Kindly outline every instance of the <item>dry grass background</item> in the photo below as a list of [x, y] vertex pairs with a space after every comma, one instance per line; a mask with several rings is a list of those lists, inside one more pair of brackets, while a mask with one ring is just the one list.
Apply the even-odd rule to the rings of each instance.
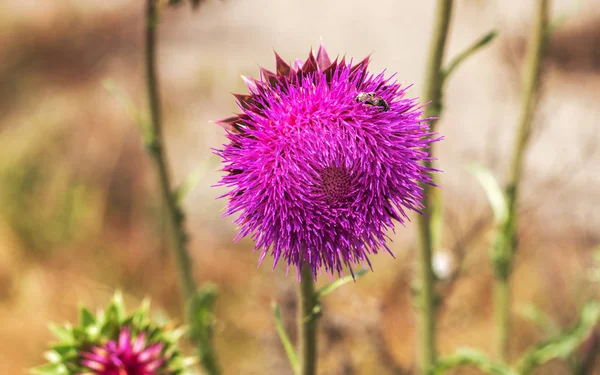
[[[136, 1], [72, 0], [68, 1], [4, 0], [0, 5], [0, 338], [0, 374], [19, 374], [39, 362], [50, 336], [46, 322], [74, 320], [79, 302], [100, 308], [119, 287], [132, 305], [148, 294], [153, 298], [155, 311], [180, 317], [177, 277], [164, 243], [153, 173], [141, 143], [140, 131], [123, 107], [124, 99], [108, 91], [103, 84], [110, 79], [140, 108], [145, 108], [142, 57], [143, 5]], [[415, 84], [412, 94], [420, 94], [434, 1], [230, 0], [225, 2], [211, 1], [195, 13], [185, 7], [164, 10], [160, 28], [159, 61], [170, 164], [177, 182], [195, 170], [203, 179], [185, 203], [197, 278], [219, 285], [217, 347], [225, 374], [290, 374], [287, 362], [275, 332], [270, 310], [270, 300], [282, 302], [290, 333], [294, 337], [295, 279], [280, 269], [272, 271], [267, 263], [258, 269], [250, 240], [232, 243], [235, 228], [230, 219], [219, 219], [225, 202], [213, 199], [222, 192], [209, 187], [218, 180], [218, 161], [209, 150], [224, 142], [222, 130], [208, 121], [228, 116], [236, 107], [229, 92], [244, 92], [240, 74], [257, 75], [258, 66], [273, 67], [272, 47], [288, 60], [304, 55], [323, 38], [330, 53], [359, 58], [371, 53], [373, 69], [397, 72], [400, 80]], [[553, 317], [561, 328], [570, 326], [582, 301], [599, 292], [588, 276], [593, 266], [592, 251], [600, 242], [598, 124], [600, 112], [600, 1], [554, 1], [554, 15], [567, 14], [567, 19], [553, 36], [533, 143], [528, 158], [521, 217], [521, 246], [513, 281], [515, 291], [513, 357], [544, 337], [542, 332], [518, 314], [521, 307], [533, 303]], [[487, 250], [490, 238], [490, 211], [480, 189], [464, 167], [471, 162], [484, 163], [502, 177], [518, 112], [520, 68], [532, 5], [528, 1], [457, 0], [448, 55], [454, 55], [490, 28], [500, 29], [499, 41], [464, 64], [446, 88], [446, 111], [438, 129], [446, 138], [438, 147], [445, 201], [444, 247], [464, 256], [464, 273], [450, 286], [440, 285], [446, 298], [440, 313], [440, 351], [446, 354], [465, 344], [492, 351], [491, 271]], [[372, 258], [375, 272], [327, 297], [320, 339], [320, 374], [366, 374], [411, 373], [414, 355], [414, 321], [410, 299], [415, 228], [410, 225], [393, 236], [394, 261], [386, 253]], [[539, 374], [567, 374], [565, 365], [556, 361], [539, 370]]]

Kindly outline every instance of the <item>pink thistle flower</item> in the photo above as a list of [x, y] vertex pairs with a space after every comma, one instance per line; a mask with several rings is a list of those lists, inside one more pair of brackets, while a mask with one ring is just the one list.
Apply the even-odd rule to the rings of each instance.
[[303, 264], [308, 264], [315, 278], [321, 268], [329, 275], [342, 274], [344, 265], [351, 269], [358, 264], [371, 267], [368, 256], [384, 249], [391, 253], [386, 243], [388, 230], [394, 228], [394, 220], [403, 225], [408, 219], [408, 211], [421, 211], [422, 184], [432, 184], [431, 170], [423, 164], [431, 159], [427, 150], [434, 141], [417, 100], [405, 97], [407, 88], [382, 74], [374, 75], [368, 72], [368, 57], [357, 64], [330, 59], [322, 45], [316, 55], [311, 52], [307, 60], [289, 65], [276, 54], [276, 73], [261, 68], [261, 80], [243, 77], [250, 94], [235, 94], [242, 113], [217, 122], [226, 129], [229, 142], [216, 152], [222, 159], [226, 174], [218, 184], [229, 189], [223, 196], [229, 198], [225, 215], [240, 214], [234, 221], [241, 227], [236, 239], [251, 235], [260, 254], [259, 263], [270, 253], [274, 258], [274, 267], [283, 257], [288, 267], [296, 267], [298, 278]]
[[82, 375], [156, 375], [169, 374], [173, 372], [161, 370], [161, 366], [168, 360], [162, 354], [163, 345], [159, 343], [148, 345], [143, 332], [134, 337], [128, 328], [122, 328], [117, 341], [112, 340], [101, 346], [95, 346], [88, 352], [81, 353], [82, 360], [80, 364], [86, 368], [85, 372], [78, 374]]
[[185, 375], [190, 373], [188, 368], [198, 360], [193, 357], [184, 357], [180, 351], [177, 342], [185, 330], [170, 323], [166, 325], [153, 322], [149, 317], [149, 301], [145, 301], [140, 307], [127, 315], [122, 295], [117, 292], [113, 299], [105, 310], [94, 314], [85, 307], [81, 307], [79, 324], [75, 326], [68, 323], [62, 326], [54, 325], [49, 326], [60, 341], [52, 344], [50, 350], [44, 355], [49, 362], [31, 369], [31, 374], [78, 375]]

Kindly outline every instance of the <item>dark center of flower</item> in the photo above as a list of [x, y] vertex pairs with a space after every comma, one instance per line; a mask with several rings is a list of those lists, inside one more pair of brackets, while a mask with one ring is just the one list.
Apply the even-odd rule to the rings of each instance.
[[327, 167], [320, 174], [322, 181], [322, 190], [328, 201], [339, 201], [348, 195], [351, 190], [351, 179], [348, 173], [344, 168], [336, 167]]

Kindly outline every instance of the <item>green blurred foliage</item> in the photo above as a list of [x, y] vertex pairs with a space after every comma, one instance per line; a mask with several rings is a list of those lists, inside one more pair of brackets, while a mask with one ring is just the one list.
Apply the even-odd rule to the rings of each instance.
[[[49, 141], [41, 145], [40, 149], [33, 147], [26, 151], [12, 164], [13, 159], [7, 158], [0, 162], [0, 178], [2, 182], [0, 193], [0, 205], [4, 208], [0, 214], [24, 243], [24, 247], [38, 255], [42, 255], [46, 252], [55, 250], [65, 245], [78, 243], [88, 238], [98, 229], [100, 206], [100, 192], [73, 172], [63, 161], [60, 150], [64, 146], [59, 138], [56, 142]], [[52, 140], [52, 134], [46, 135]]]

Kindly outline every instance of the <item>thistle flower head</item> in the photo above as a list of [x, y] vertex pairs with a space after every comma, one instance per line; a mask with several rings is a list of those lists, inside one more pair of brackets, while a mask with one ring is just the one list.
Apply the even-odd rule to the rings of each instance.
[[80, 375], [183, 375], [192, 360], [183, 358], [177, 349], [176, 342], [183, 332], [181, 329], [174, 329], [151, 322], [148, 317], [148, 304], [143, 305], [130, 315], [126, 315], [122, 298], [118, 293], [106, 310], [95, 315], [85, 308], [81, 308], [79, 325], [74, 327], [70, 325], [50, 326], [60, 341], [52, 346], [51, 350], [45, 354], [50, 363], [33, 369], [31, 374]]
[[423, 162], [430, 161], [427, 151], [434, 138], [421, 118], [422, 112], [416, 100], [404, 97], [407, 89], [383, 73], [375, 75], [368, 72], [368, 57], [357, 64], [340, 60], [331, 61], [322, 45], [316, 55], [311, 52], [307, 60], [289, 65], [276, 54], [276, 73], [261, 68], [261, 79], [243, 78], [251, 93], [243, 95], [235, 94], [242, 113], [217, 122], [227, 130], [228, 144], [216, 152], [222, 159], [226, 174], [218, 185], [228, 187], [226, 215], [239, 214], [235, 221], [241, 227], [237, 239], [249, 235], [255, 240], [255, 249], [260, 251], [260, 263], [270, 252], [274, 258], [274, 267], [283, 257], [288, 267], [295, 266], [298, 276], [301, 266], [308, 265], [315, 276], [321, 268], [329, 275], [342, 274], [343, 266], [370, 265], [368, 255], [386, 248], [387, 230], [394, 227], [394, 220], [402, 224], [408, 219], [407, 212], [421, 210], [422, 184], [431, 184], [430, 170]]
[[121, 329], [117, 340], [110, 340], [102, 345], [94, 346], [89, 350], [81, 354], [81, 365], [86, 368], [85, 374], [93, 375], [149, 375], [158, 374], [162, 365], [166, 362], [166, 358], [161, 354], [164, 344], [160, 343], [156, 343], [149, 345], [146, 339], [146, 335], [143, 331], [133, 337], [129, 328], [126, 327]]

